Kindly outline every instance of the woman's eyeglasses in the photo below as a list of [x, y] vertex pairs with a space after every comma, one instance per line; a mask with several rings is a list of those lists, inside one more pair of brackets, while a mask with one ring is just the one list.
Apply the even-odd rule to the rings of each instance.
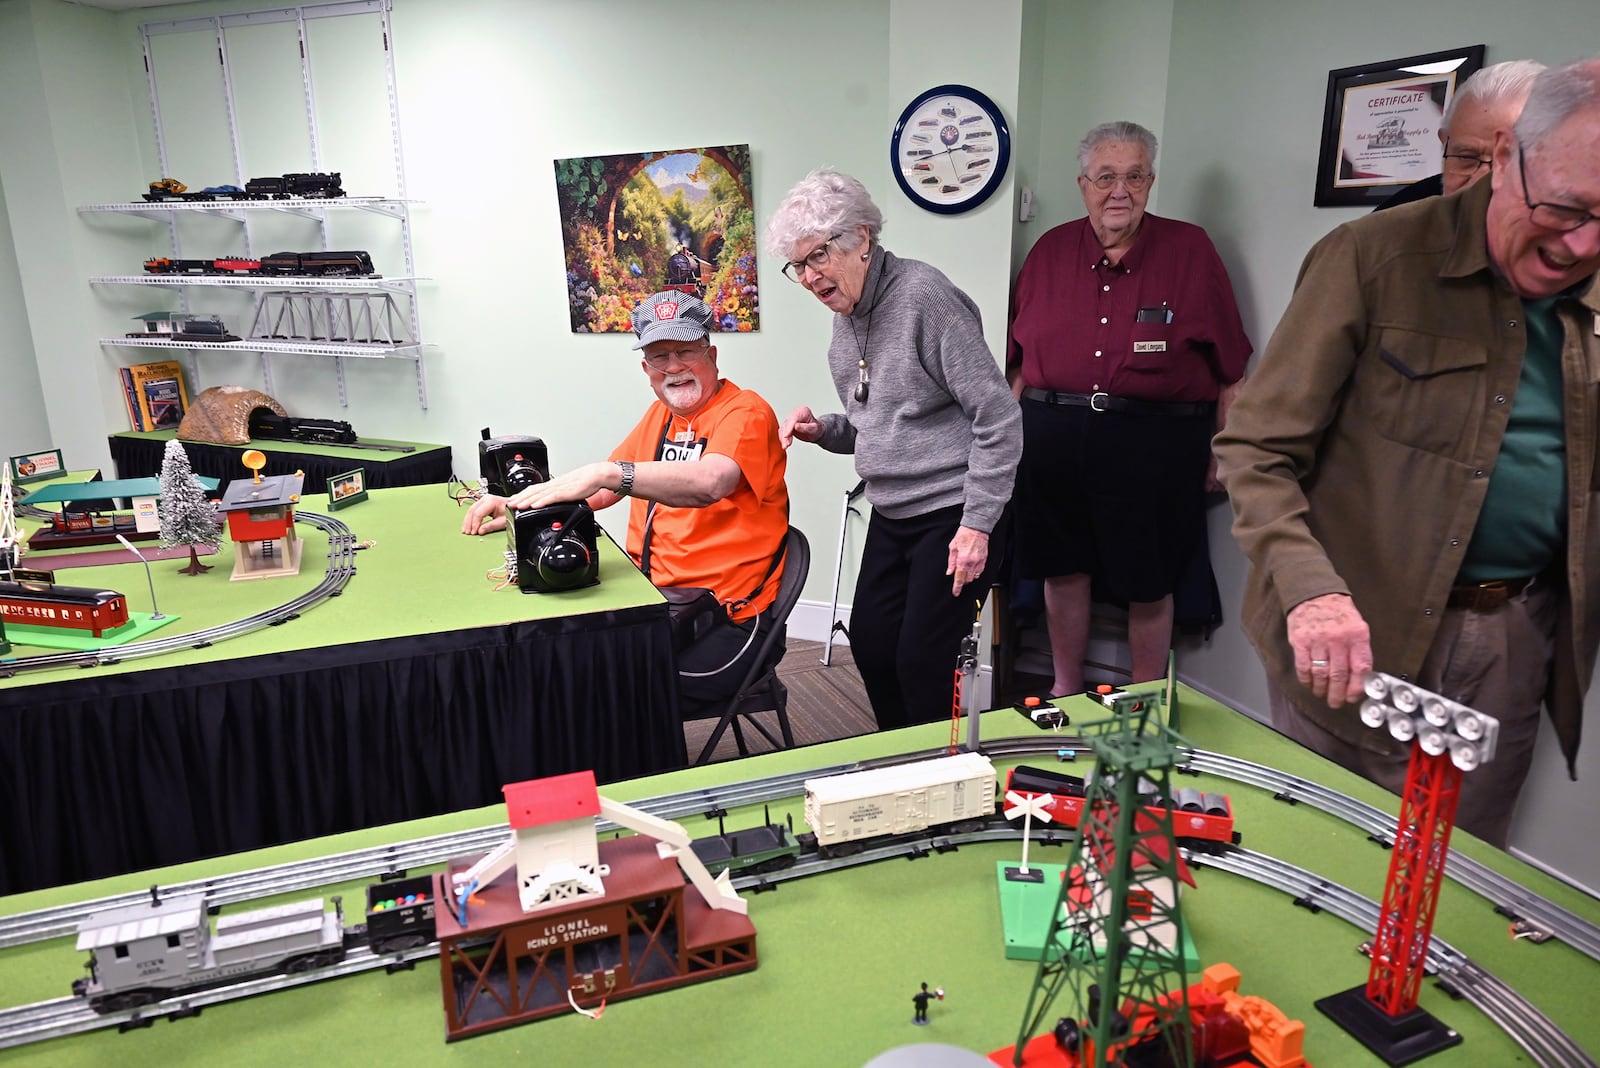
[[841, 237], [842, 233], [836, 233], [812, 251], [802, 260], [787, 261], [781, 269], [784, 276], [793, 282], [799, 283], [807, 267], [819, 271], [830, 262], [830, 245]]

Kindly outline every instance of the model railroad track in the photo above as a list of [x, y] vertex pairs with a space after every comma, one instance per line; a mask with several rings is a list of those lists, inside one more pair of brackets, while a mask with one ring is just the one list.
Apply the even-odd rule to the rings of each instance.
[[[502, 843], [508, 832], [504, 823], [464, 831], [162, 887], [163, 895], [204, 894], [210, 907], [405, 872], [488, 851]], [[1600, 962], [1600, 927], [1518, 884], [1472, 858], [1453, 852], [1445, 873], [1492, 904], [1495, 910], [1531, 925], [1539, 932], [1555, 937]], [[1396, 821], [1378, 809], [1310, 781], [1251, 762], [1202, 750], [1185, 750], [1186, 767], [1272, 791], [1279, 799], [1304, 801], [1356, 826], [1384, 845], [1392, 844]], [[942, 748], [887, 759], [840, 764], [714, 788], [704, 788], [638, 801], [635, 806], [660, 818], [712, 817], [727, 810], [791, 798], [803, 792], [804, 779], [941, 755]], [[82, 920], [97, 912], [145, 901], [147, 893], [133, 892], [0, 918], [0, 949], [71, 934]], [[1013, 757], [1053, 753], [1062, 746], [1087, 748], [1081, 738], [1053, 734], [1046, 739], [1012, 738], [995, 740], [984, 746], [992, 756]], [[598, 827], [602, 835], [621, 829], [603, 820]]]
[[[1457, 851], [1448, 855], [1445, 875], [1486, 899], [1501, 913], [1538, 936], [1554, 936], [1592, 959], [1600, 962], [1600, 927], [1524, 887], [1481, 862]], [[1387, 848], [1392, 846], [1397, 832], [1397, 819], [1374, 807], [1300, 777], [1237, 758], [1201, 750], [1183, 750], [1182, 757], [1187, 768], [1252, 785], [1272, 792], [1275, 798], [1292, 803], [1305, 802], [1366, 832], [1370, 838]]]
[[[1528, 1000], [1435, 934], [1429, 941], [1426, 967], [1446, 991], [1473, 1004], [1515, 1041], [1537, 1064], [1553, 1068], [1597, 1068], [1595, 1059]], [[1251, 879], [1294, 896], [1296, 904], [1333, 914], [1371, 934], [1376, 934], [1381, 905], [1354, 891], [1294, 865], [1238, 847], [1225, 845], [1205, 850], [1182, 848], [1185, 857], [1194, 867], [1213, 867]]]
[[206, 648], [216, 643], [293, 620], [303, 612], [332, 597], [340, 595], [355, 572], [355, 536], [342, 521], [318, 513], [296, 512], [296, 521], [304, 521], [326, 533], [329, 540], [329, 555], [326, 573], [317, 586], [285, 603], [243, 619], [194, 632], [100, 649], [49, 654], [0, 661], [0, 677], [10, 677], [20, 672], [70, 666], [88, 668], [193, 648]]
[[158, 1018], [196, 1015], [205, 1007], [268, 992], [283, 990], [328, 979], [438, 956], [436, 943], [401, 951], [376, 954], [364, 945], [352, 946], [340, 963], [309, 971], [260, 977], [196, 992], [126, 1010], [98, 1013], [89, 1008], [86, 999], [72, 996], [12, 1009], [0, 1009], [0, 1049], [116, 1026], [124, 1030], [151, 1024]]
[[[341, 964], [296, 975], [273, 975], [113, 1013], [96, 1014], [79, 998], [64, 998], [0, 1012], [0, 1049], [110, 1026], [126, 1028], [146, 1024], [159, 1017], [191, 1015], [208, 1005], [437, 955], [436, 943], [396, 953], [377, 954], [363, 946], [354, 946]], [[1448, 992], [1472, 1003], [1544, 1068], [1600, 1068], [1578, 1044], [1530, 1002], [1440, 938], [1431, 939], [1427, 965]], [[1202, 849], [1183, 848], [1187, 860], [1196, 867], [1211, 867], [1251, 879], [1292, 896], [1296, 904], [1332, 914], [1371, 934], [1375, 933], [1381, 906], [1365, 896], [1299, 867], [1235, 846], [1214, 844]], [[1003, 826], [962, 834], [905, 836], [845, 857], [825, 859], [812, 855], [779, 872], [733, 880], [740, 890], [760, 890], [785, 881], [891, 859], [916, 859], [968, 844], [1015, 841], [1019, 835], [1013, 827]], [[1069, 836], [1054, 834], [1039, 839], [1060, 842]]]

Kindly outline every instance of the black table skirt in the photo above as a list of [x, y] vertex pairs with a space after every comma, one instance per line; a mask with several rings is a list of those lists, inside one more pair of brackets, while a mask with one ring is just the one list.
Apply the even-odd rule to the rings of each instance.
[[497, 803], [506, 783], [590, 768], [603, 783], [683, 766], [686, 761], [665, 605], [651, 605], [604, 613], [96, 678], [92, 670], [64, 682], [0, 690], [0, 895]]
[[[220, 479], [219, 491], [224, 490], [231, 479], [251, 476], [240, 464], [239, 455], [244, 448], [258, 448], [268, 457], [262, 475], [289, 475], [298, 470], [304, 472], [304, 494], [326, 493], [328, 479], [361, 467], [366, 473], [367, 490], [448, 482], [451, 477], [451, 450], [447, 447], [422, 447], [410, 454], [352, 449], [347, 457], [295, 452], [292, 442], [254, 442], [247, 446], [225, 446], [184, 441], [183, 445], [195, 475]], [[114, 435], [107, 439], [118, 478], [134, 478], [160, 475], [166, 440]]]

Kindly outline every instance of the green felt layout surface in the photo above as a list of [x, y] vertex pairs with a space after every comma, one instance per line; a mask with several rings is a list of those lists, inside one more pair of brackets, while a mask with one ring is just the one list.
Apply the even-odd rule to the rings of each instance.
[[[346, 458], [361, 463], [352, 463], [352, 467], [359, 466], [380, 465], [414, 457], [449, 447], [441, 444], [363, 437], [362, 441], [369, 445], [382, 445], [408, 447], [414, 451], [407, 452], [364, 449], [358, 446], [345, 446], [276, 439], [260, 439], [236, 446], [217, 446], [227, 448], [237, 448], [242, 452], [249, 449], [254, 449], [270, 454], [277, 452]], [[176, 439], [176, 430], [130, 431], [116, 433], [113, 437], [147, 441], [164, 442]]]
[[[1005, 958], [995, 866], [1018, 858], [1018, 843], [1000, 843], [875, 864], [783, 884], [774, 892], [749, 896], [761, 962], [753, 973], [610, 1004], [599, 1021], [571, 1015], [445, 1045], [438, 969], [429, 961], [394, 976], [375, 972], [204, 1010], [204, 1015], [124, 1035], [102, 1032], [5, 1052], [6, 1068], [113, 1065], [278, 1068], [285, 1065], [477, 1066], [487, 1064], [634, 1066], [859, 1066], [887, 1049], [917, 1042], [941, 1042], [985, 1052], [1014, 1042], [1037, 965]], [[1184, 919], [1204, 964], [1228, 961], [1243, 972], [1243, 993], [1262, 995], [1307, 1024], [1306, 1053], [1316, 1068], [1367, 1068], [1378, 1062], [1315, 1010], [1313, 1000], [1365, 981], [1367, 961], [1356, 949], [1367, 936], [1334, 916], [1297, 907], [1282, 893], [1214, 869], [1197, 868], [1197, 887], [1183, 895]], [[1600, 965], [1557, 941], [1541, 945], [1510, 939], [1506, 920], [1481, 899], [1447, 880], [1440, 901], [1435, 932], [1518, 990], [1589, 1050], [1600, 1049], [1600, 1017], [1592, 1006]], [[1328, 813], [1275, 800], [1262, 789], [1201, 775], [1194, 785], [1230, 794], [1244, 846], [1289, 861], [1378, 899], [1387, 873], [1388, 853]], [[380, 844], [504, 822], [504, 809], [496, 807], [0, 900], [3, 913]], [[935, 724], [606, 786], [605, 796], [627, 801], [944, 745], [948, 726]], [[1394, 813], [1396, 800], [1213, 701], [1185, 691], [1184, 732], [1199, 746], [1284, 769]], [[1533, 1062], [1476, 1009], [1426, 983], [1421, 1004], [1464, 1035], [1464, 1044], [1427, 1061], [1430, 1068], [1526, 1065]], [[0, 1002], [16, 1004], [63, 996], [82, 968], [69, 938], [0, 952]], [[1465, 835], [1451, 844], [1593, 922], [1600, 922], [1600, 903]], [[921, 981], [946, 990], [923, 1029], [911, 1025], [911, 997]], [[1038, 736], [1010, 710], [985, 715], [987, 733]], [[731, 810], [728, 829], [762, 821], [761, 807]], [[1034, 847], [1029, 862], [1064, 863], [1066, 850]], [[681, 821], [694, 836], [712, 832], [716, 822], [696, 816]], [[772, 806], [773, 819], [802, 815], [796, 798]], [[364, 881], [331, 889], [357, 902]], [[1088, 701], [1076, 698], [1073, 718], [1094, 714]]]
[[[661, 597], [614, 543], [601, 534], [599, 585], [559, 594], [524, 594], [514, 586], [498, 589], [485, 573], [503, 565], [507, 541], [502, 533], [473, 538], [459, 532], [464, 510], [448, 497], [442, 484], [374, 490], [360, 507], [332, 516], [349, 527], [356, 539], [374, 543], [356, 554], [357, 571], [340, 596], [325, 601], [285, 625], [265, 628], [203, 649], [191, 649], [94, 668], [97, 673], [119, 673], [488, 626], [661, 603]], [[183, 616], [181, 634], [252, 616], [303, 595], [324, 580], [328, 565], [328, 539], [321, 531], [302, 520], [296, 528], [305, 546], [299, 575], [248, 582], [229, 582], [234, 563], [234, 543], [224, 536], [215, 556], [205, 558], [213, 570], [197, 577], [180, 573], [188, 558], [151, 564], [160, 609]], [[112, 589], [126, 594], [134, 611], [147, 611], [150, 597], [143, 565], [129, 556], [127, 564], [73, 569], [70, 585]], [[82, 677], [80, 668], [28, 672], [0, 681], [0, 688], [33, 686]], [[303, 500], [298, 511], [326, 513], [327, 495], [314, 493]], [[24, 566], [50, 568], [50, 552], [28, 554]], [[41, 650], [13, 639], [13, 656], [37, 655]]]

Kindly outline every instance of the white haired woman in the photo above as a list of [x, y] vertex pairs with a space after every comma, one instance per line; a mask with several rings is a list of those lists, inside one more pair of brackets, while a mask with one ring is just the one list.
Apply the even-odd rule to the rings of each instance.
[[1009, 502], [1022, 443], [1020, 410], [984, 340], [977, 304], [932, 265], [897, 257], [880, 244], [883, 216], [860, 181], [833, 170], [819, 168], [792, 188], [767, 226], [767, 247], [784, 262], [783, 272], [835, 313], [828, 362], [843, 412], [821, 415], [800, 406], [779, 426], [784, 445], [797, 438], [836, 453], [852, 453], [872, 510], [851, 613], [851, 647], [881, 730], [949, 715], [952, 672], [962, 637], [969, 632], [997, 561], [989, 543]]

